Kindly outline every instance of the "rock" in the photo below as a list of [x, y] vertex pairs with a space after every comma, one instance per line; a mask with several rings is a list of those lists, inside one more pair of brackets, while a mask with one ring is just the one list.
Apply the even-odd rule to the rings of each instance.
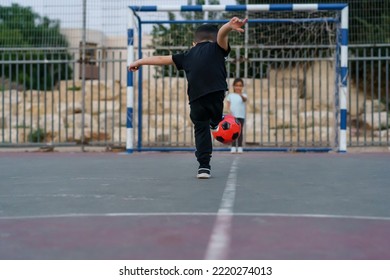
[[363, 116], [360, 117], [360, 121], [364, 123], [369, 129], [377, 130], [388, 129], [390, 126], [390, 115], [386, 112], [374, 112], [376, 113], [366, 114], [365, 117]]

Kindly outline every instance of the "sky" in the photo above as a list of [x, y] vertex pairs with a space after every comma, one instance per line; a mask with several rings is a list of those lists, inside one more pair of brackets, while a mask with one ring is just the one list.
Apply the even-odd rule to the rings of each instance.
[[[162, 3], [165, 5], [187, 5], [187, 0], [128, 0], [87, 0], [87, 28], [103, 31], [104, 33], [113, 35], [122, 34], [126, 30], [128, 10], [126, 7], [130, 5], [158, 5]], [[58, 19], [61, 23], [61, 28], [80, 28], [83, 26], [82, 15], [82, 0], [1, 0], [1, 5], [6, 6], [16, 3], [22, 6], [28, 6], [41, 16], [46, 16], [51, 19]], [[236, 4], [236, 0], [220, 0], [220, 5], [227, 5]]]

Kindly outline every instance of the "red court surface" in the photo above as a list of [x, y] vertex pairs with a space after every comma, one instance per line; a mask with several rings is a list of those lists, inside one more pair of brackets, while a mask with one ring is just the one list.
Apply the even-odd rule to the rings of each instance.
[[[72, 217], [1, 220], [0, 225], [2, 229], [1, 256], [8, 259], [136, 259], [140, 260], [157, 259], [204, 259], [215, 220], [215, 216], [147, 216], [87, 217]], [[390, 259], [390, 221], [340, 218], [257, 216], [234, 216], [233, 223], [226, 259], [350, 259], [354, 260], [379, 259]]]

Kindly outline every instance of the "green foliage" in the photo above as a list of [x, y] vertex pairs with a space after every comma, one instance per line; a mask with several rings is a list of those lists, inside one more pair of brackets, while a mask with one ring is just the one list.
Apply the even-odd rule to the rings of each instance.
[[[153, 46], [162, 46], [166, 47], [171, 46], [177, 47], [178, 46], [182, 46], [190, 48], [193, 42], [193, 34], [196, 28], [200, 24], [170, 24], [168, 26], [161, 24], [153, 25], [153, 29], [151, 33], [153, 36], [152, 42]], [[181, 17], [186, 20], [204, 20], [204, 13], [194, 12], [182, 12]], [[211, 12], [207, 15], [209, 20], [221, 18], [222, 13], [215, 12]], [[206, 0], [196, 0], [191, 4], [198, 5], [204, 5]], [[169, 11], [168, 15], [168, 19], [172, 21], [176, 20], [175, 15]], [[210, 0], [208, 4], [214, 5], [219, 4], [219, 0]]]
[[[177, 24], [173, 23], [168, 26], [162, 24], [154, 25], [151, 33], [152, 37], [152, 44], [154, 48], [158, 47], [153, 55], [170, 55], [178, 51], [183, 51], [183, 49], [179, 50], [169, 47], [183, 47], [188, 50], [192, 45], [194, 37], [193, 37], [195, 29], [200, 24]], [[181, 17], [186, 20], [200, 20], [204, 19], [204, 14], [197, 12], [192, 13], [186, 12], [181, 13]], [[183, 72], [175, 73], [178, 71], [169, 67], [157, 68], [159, 76], [169, 75], [172, 70], [174, 75], [178, 74], [180, 76], [184, 76]], [[221, 18], [221, 13], [213, 12], [208, 13], [208, 20]], [[199, 5], [204, 5], [206, 0], [196, 0], [194, 1], [188, 1], [188, 4]], [[168, 13], [168, 20], [173, 21], [177, 19], [173, 13]], [[214, 5], [219, 4], [219, 0], [210, 0], [208, 4]]]
[[39, 128], [35, 130], [30, 132], [28, 135], [28, 141], [32, 143], [42, 143], [44, 141], [45, 137], [45, 133], [43, 129]]
[[390, 1], [376, 0], [362, 0], [360, 1], [346, 1], [351, 3], [349, 4], [350, 24], [350, 44], [356, 44], [365, 43], [369, 44], [380, 43], [390, 43]]
[[[348, 0], [344, 1], [336, 0], [303, 0], [298, 3], [308, 4], [317, 3], [347, 3], [349, 6], [349, 44], [363, 44], [386, 43], [390, 43], [390, 1], [376, 0]], [[270, 0], [266, 3], [273, 4], [287, 4], [292, 3], [295, 1], [287, 0]], [[248, 4], [258, 4], [258, 0], [248, 0]], [[236, 0], [238, 4], [245, 4], [247, 0]], [[251, 13], [250, 18], [256, 17], [256, 13]]]
[[74, 86], [70, 87], [67, 87], [67, 91], [80, 91], [82, 88], [79, 86]]
[[[369, 44], [390, 43], [390, 1], [376, 0], [349, 0], [341, 2], [349, 4], [349, 44]], [[261, 45], [266, 45], [269, 43], [282, 46], [288, 44], [302, 44], [309, 43], [313, 45], [326, 45], [336, 38], [320, 33], [321, 29], [315, 29], [313, 33], [307, 32], [309, 26], [303, 26], [299, 27], [286, 25], [276, 32], [274, 28], [268, 26], [263, 24], [247, 24], [248, 34], [248, 46], [254, 45], [258, 47], [248, 49], [248, 57], [259, 57], [260, 54], [262, 58], [283, 57], [283, 50], [276, 49], [269, 53], [261, 52]], [[153, 55], [166, 55], [173, 54], [177, 46], [185, 46], [190, 47], [192, 43], [192, 36], [197, 24], [171, 24], [168, 26], [159, 25], [153, 27], [153, 47], [160, 46], [165, 47], [157, 50]], [[240, 48], [240, 53], [233, 49], [229, 57], [235, 59], [230, 65], [229, 74], [230, 77], [235, 77], [237, 66], [240, 69], [239, 76], [244, 77], [244, 72], [245, 52], [244, 48]], [[248, 74], [253, 77], [258, 78], [262, 78], [267, 71], [269, 66], [265, 63], [260, 66], [252, 63], [248, 63]], [[230, 45], [244, 46], [244, 39], [242, 34], [232, 33], [229, 36]], [[234, 12], [224, 13], [210, 13], [209, 19], [228, 19], [238, 14]], [[249, 19], [259, 18], [276, 17], [268, 12], [248, 12]], [[188, 12], [181, 15], [184, 19], [190, 20], [203, 19], [203, 13]], [[298, 3], [340, 3], [339, 0], [303, 0]], [[269, 0], [267, 4], [289, 4], [295, 2], [290, 0]], [[236, 0], [236, 4], [259, 4], [259, 0]], [[172, 70], [168, 67], [164, 67], [159, 73], [159, 75], [168, 75]], [[307, 16], [305, 13], [295, 13], [287, 15], [288, 18]], [[197, 0], [187, 4], [203, 5], [205, 1]], [[320, 16], [324, 17], [330, 16], [332, 12], [327, 13], [321, 12]], [[321, 57], [319, 52], [309, 54]], [[175, 19], [173, 14], [168, 14], [171, 20]], [[374, 85], [375, 89], [379, 87], [383, 88], [384, 85]], [[354, 79], [355, 73], [351, 73], [351, 78]], [[378, 69], [376, 61], [373, 68]], [[382, 68], [382, 76], [386, 72]], [[327, 28], [321, 31], [326, 32]], [[386, 79], [382, 79], [383, 84]]]
[[[26, 89], [45, 90], [51, 90], [56, 85], [58, 81], [65, 78], [65, 72], [71, 73], [69, 66], [63, 63], [51, 63], [52, 60], [61, 60], [65, 61], [69, 59], [69, 55], [64, 51], [61, 53], [49, 54], [41, 50], [27, 51], [13, 51], [10, 50], [6, 51], [0, 51], [1, 60], [10, 62], [4, 64], [2, 75], [12, 81], [25, 86]], [[24, 61], [34, 61], [32, 62], [20, 63]], [[18, 64], [11, 63], [18, 60]]]
[[[51, 62], [55, 60], [60, 61], [65, 61], [70, 58], [70, 54], [63, 49], [69, 46], [65, 36], [60, 33], [60, 25], [58, 21], [50, 19], [46, 17], [41, 17], [32, 11], [31, 7], [23, 7], [13, 3], [10, 7], [0, 5], [0, 59], [6, 61], [3, 68], [1, 69], [0, 76], [23, 85], [28, 89], [49, 90], [53, 88], [59, 80], [64, 79], [66, 74], [70, 77], [72, 76], [72, 71], [68, 64]], [[54, 51], [56, 48], [62, 48], [61, 51]]]
[[[388, 86], [389, 80], [385, 77], [388, 77], [388, 66], [384, 60], [368, 60], [364, 61], [356, 60], [350, 60], [350, 76], [353, 81], [360, 80], [367, 82], [360, 82], [359, 86], [362, 91], [367, 91], [372, 96], [369, 96], [373, 99], [379, 98], [381, 101], [388, 100]], [[372, 47], [368, 47], [356, 48], [355, 50], [351, 55], [355, 57], [378, 57], [383, 59], [389, 51], [389, 47], [370, 46]]]

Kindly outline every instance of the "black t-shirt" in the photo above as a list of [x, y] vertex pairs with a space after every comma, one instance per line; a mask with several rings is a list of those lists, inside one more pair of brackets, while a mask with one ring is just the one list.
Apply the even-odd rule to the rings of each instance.
[[201, 42], [186, 52], [173, 55], [172, 58], [178, 70], [184, 70], [186, 74], [188, 82], [188, 94], [190, 103], [195, 100], [209, 93], [217, 91], [226, 91], [228, 88], [226, 80], [227, 76], [225, 61], [230, 51], [230, 45], [227, 51], [222, 48], [215, 42]]

